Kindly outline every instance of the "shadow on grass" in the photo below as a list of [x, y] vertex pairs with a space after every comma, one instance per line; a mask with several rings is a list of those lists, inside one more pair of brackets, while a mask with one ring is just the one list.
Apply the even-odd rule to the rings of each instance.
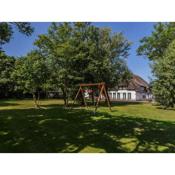
[[[143, 102], [139, 101], [141, 102], [137, 101], [111, 101], [111, 105], [112, 107], [115, 106], [125, 106], [134, 105], [138, 105], [146, 103], [149, 103], [147, 102]], [[107, 102], [102, 101], [102, 103], [101, 101], [99, 106], [107, 106]]]
[[45, 153], [68, 152], [107, 152], [111, 153], [120, 152], [175, 152], [175, 123], [158, 121], [139, 118], [135, 118], [132, 116], [121, 115], [115, 117], [108, 114], [99, 112], [94, 116], [91, 111], [80, 109], [65, 109], [60, 105], [54, 106], [49, 105], [46, 109], [24, 109], [0, 110], [0, 152], [7, 153], [11, 152], [12, 153], [22, 152], [31, 153]]
[[16, 106], [20, 104], [14, 103], [3, 101], [1, 99], [0, 103], [0, 107], [12, 106]]
[[117, 106], [115, 105], [122, 106], [135, 105], [139, 104], [143, 104], [145, 102], [133, 101], [111, 101], [112, 106]]
[[158, 109], [166, 110], [175, 111], [175, 108], [167, 108], [160, 106], [156, 106], [157, 110]]
[[154, 106], [158, 109], [170, 111], [175, 111], [175, 108], [170, 107], [166, 108], [167, 107], [162, 106], [158, 103], [152, 103], [152, 106]]

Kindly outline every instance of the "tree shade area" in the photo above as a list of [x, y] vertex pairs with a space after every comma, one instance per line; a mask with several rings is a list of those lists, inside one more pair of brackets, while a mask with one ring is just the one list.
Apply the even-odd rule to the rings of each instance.
[[107, 152], [111, 153], [128, 152], [175, 152], [175, 110], [165, 110], [156, 106], [154, 106], [148, 103], [121, 103], [113, 104], [112, 108], [112, 112], [110, 112], [107, 106], [100, 107], [94, 116], [93, 113], [93, 108], [76, 107], [72, 109], [63, 108], [64, 104], [63, 100], [47, 100], [41, 101], [42, 108], [38, 109], [34, 109], [32, 100], [9, 100], [5, 101], [0, 100], [0, 152], [15, 152], [42, 153], [81, 152]]

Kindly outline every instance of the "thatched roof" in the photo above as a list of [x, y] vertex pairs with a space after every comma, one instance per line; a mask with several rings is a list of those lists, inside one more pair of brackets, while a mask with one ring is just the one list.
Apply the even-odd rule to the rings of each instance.
[[119, 87], [117, 87], [114, 89], [118, 88], [117, 89], [121, 87], [123, 87], [128, 90], [131, 90], [140, 91], [140, 87], [144, 87], [148, 92], [150, 88], [149, 89], [149, 84], [142, 78], [140, 76], [136, 75], [133, 74], [132, 78], [127, 82], [124, 82], [119, 85]]

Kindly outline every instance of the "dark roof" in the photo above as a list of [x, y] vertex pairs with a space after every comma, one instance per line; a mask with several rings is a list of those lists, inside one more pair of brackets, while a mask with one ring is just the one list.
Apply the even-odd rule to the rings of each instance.
[[144, 79], [137, 75], [135, 75], [133, 74], [131, 79], [127, 82], [124, 82], [119, 85], [119, 87], [124, 87], [128, 90], [133, 90], [140, 91], [140, 87], [143, 87], [147, 90], [149, 90], [149, 85]]
[[147, 88], [149, 88], [149, 84], [143, 79], [139, 76], [137, 75], [133, 75], [132, 80], [131, 78], [131, 82], [135, 84], [137, 86], [141, 86]]

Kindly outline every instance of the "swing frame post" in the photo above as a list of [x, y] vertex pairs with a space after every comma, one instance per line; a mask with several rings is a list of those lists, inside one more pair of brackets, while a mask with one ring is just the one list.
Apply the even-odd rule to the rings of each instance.
[[[98, 97], [97, 100], [95, 107], [95, 111], [93, 112], [96, 112], [99, 105], [99, 103], [101, 99], [102, 95], [104, 96], [106, 100], [104, 101], [107, 101], [108, 106], [111, 112], [111, 104], [110, 99], [106, 90], [106, 86], [105, 82], [100, 82], [102, 83], [93, 83], [83, 84], [79, 84], [79, 88], [74, 99], [74, 102], [73, 103], [74, 105], [79, 95], [81, 94], [82, 98], [83, 101], [85, 106], [87, 107], [87, 105], [84, 95], [83, 91], [83, 87], [89, 87], [96, 86], [100, 92]], [[93, 93], [95, 92], [91, 92]], [[95, 94], [91, 94], [93, 95]]]

